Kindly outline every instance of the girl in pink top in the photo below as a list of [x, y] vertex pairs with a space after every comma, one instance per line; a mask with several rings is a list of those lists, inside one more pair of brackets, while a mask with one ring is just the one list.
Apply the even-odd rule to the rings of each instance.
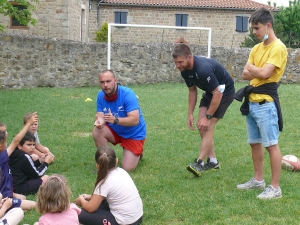
[[65, 178], [61, 175], [51, 175], [44, 184], [41, 185], [37, 194], [36, 208], [39, 213], [44, 214], [39, 218], [39, 222], [37, 222], [33, 225], [79, 225], [78, 216], [82, 210], [76, 206], [76, 205], [70, 202], [70, 196], [71, 192], [68, 186]]

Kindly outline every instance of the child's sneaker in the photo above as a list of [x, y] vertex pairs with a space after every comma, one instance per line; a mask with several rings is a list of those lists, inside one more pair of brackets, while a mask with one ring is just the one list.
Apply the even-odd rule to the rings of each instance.
[[237, 185], [237, 189], [245, 190], [254, 189], [261, 189], [265, 188], [265, 183], [264, 179], [263, 181], [258, 181], [253, 178], [250, 179], [250, 180], [245, 183]]
[[281, 188], [279, 186], [277, 189], [275, 188], [271, 185], [269, 185], [262, 193], [257, 196], [257, 198], [262, 199], [272, 199], [281, 198], [282, 196]]
[[215, 169], [220, 169], [220, 164], [218, 160], [217, 163], [211, 162], [210, 161], [210, 157], [209, 159], [208, 157], [207, 162], [204, 166], [204, 170]]
[[204, 170], [204, 167], [201, 163], [203, 162], [201, 160], [198, 160], [194, 163], [190, 164], [186, 167], [188, 171], [194, 174], [194, 175], [199, 177]]

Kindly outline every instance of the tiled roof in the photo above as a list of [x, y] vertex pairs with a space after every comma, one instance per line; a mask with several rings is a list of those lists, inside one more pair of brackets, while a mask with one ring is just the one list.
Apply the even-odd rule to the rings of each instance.
[[264, 7], [270, 10], [275, 11], [279, 10], [279, 9], [271, 6], [256, 2], [252, 0], [99, 0], [100, 4], [126, 5], [137, 6], [161, 6], [178, 7], [201, 8], [208, 8], [231, 9], [241, 9], [254, 10], [259, 8]]

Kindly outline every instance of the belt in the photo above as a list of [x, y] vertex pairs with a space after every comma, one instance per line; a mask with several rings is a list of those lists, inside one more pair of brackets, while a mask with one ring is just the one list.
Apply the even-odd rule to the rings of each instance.
[[259, 105], [265, 104], [267, 101], [264, 99], [263, 101], [259, 102]]

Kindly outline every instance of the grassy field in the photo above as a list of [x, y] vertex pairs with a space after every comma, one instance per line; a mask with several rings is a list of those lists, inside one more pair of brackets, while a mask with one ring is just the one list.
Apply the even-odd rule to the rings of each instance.
[[[147, 140], [145, 146], [144, 157], [137, 169], [130, 173], [138, 188], [144, 204], [144, 225], [215, 224], [297, 224], [300, 212], [297, 200], [300, 196], [299, 181], [299, 173], [282, 171], [281, 186], [283, 193], [283, 199], [265, 201], [255, 198], [261, 191], [257, 190], [247, 191], [242, 191], [235, 188], [238, 183], [244, 182], [253, 176], [253, 171], [250, 147], [247, 143], [245, 120], [239, 110], [241, 103], [236, 101], [231, 105], [224, 119], [218, 123], [215, 133], [215, 147], [222, 169], [216, 172], [206, 172], [201, 178], [196, 178], [186, 170], [186, 165], [192, 162], [198, 155], [200, 140], [198, 132], [189, 130], [186, 124], [187, 116], [187, 98], [188, 90], [183, 83], [168, 83], [163, 84], [130, 86], [139, 97], [139, 101], [147, 124]], [[82, 193], [91, 193], [96, 179], [94, 157], [95, 147], [91, 134], [95, 112], [95, 99], [99, 88], [89, 87], [85, 88], [42, 88], [15, 90], [0, 90], [1, 105], [0, 112], [0, 121], [6, 123], [9, 134], [9, 142], [22, 126], [22, 120], [25, 113], [37, 110], [39, 117], [39, 137], [42, 144], [48, 147], [56, 156], [54, 164], [49, 167], [47, 174], [58, 173], [66, 176], [73, 193], [72, 200]], [[299, 142], [299, 129], [300, 119], [299, 106], [300, 86], [294, 85], [281, 85], [279, 91], [284, 121], [284, 128], [279, 140], [279, 145], [283, 155], [292, 154], [300, 157]], [[41, 216], [34, 210], [25, 213], [25, 217], [22, 224], [33, 224]], [[265, 179], [268, 184], [271, 178], [268, 153], [265, 157]], [[116, 145], [117, 155], [121, 157], [122, 149]], [[245, 83], [237, 83], [236, 89], [246, 85]], [[93, 102], [85, 102], [85, 98], [91, 98]], [[32, 195], [27, 198], [34, 200], [36, 196]]]

